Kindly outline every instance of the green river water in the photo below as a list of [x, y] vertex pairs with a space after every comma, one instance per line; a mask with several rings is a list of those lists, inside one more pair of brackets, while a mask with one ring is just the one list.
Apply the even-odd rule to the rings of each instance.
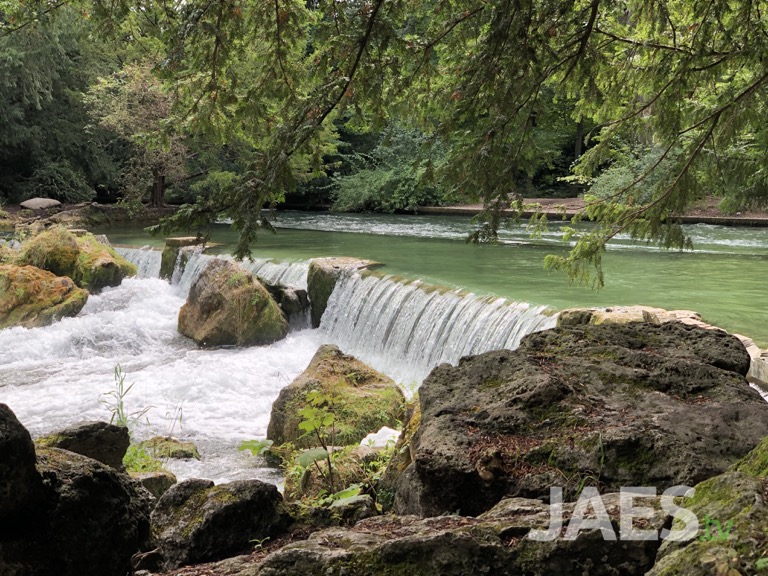
[[[384, 264], [382, 271], [481, 294], [495, 294], [514, 300], [547, 305], [555, 309], [579, 306], [601, 306], [642, 304], [671, 309], [689, 309], [697, 311], [710, 323], [750, 336], [763, 347], [768, 346], [768, 313], [766, 283], [768, 279], [768, 229], [695, 225], [686, 228], [694, 243], [694, 251], [669, 251], [621, 238], [612, 244], [604, 260], [606, 287], [597, 293], [585, 286], [570, 286], [564, 274], [547, 272], [542, 265], [544, 256], [551, 253], [565, 253], [569, 246], [560, 240], [556, 225], [541, 238], [532, 240], [522, 223], [502, 230], [500, 245], [468, 245], [463, 240], [472, 228], [470, 217], [448, 216], [353, 215], [293, 212], [278, 214], [278, 234], [260, 233], [254, 252], [255, 257], [295, 260], [324, 256], [351, 256], [373, 259]], [[114, 243], [163, 245], [163, 238], [151, 238], [140, 230], [112, 229], [105, 231]], [[215, 227], [212, 240], [224, 244], [217, 250], [225, 252], [231, 249], [236, 235], [227, 225]]]

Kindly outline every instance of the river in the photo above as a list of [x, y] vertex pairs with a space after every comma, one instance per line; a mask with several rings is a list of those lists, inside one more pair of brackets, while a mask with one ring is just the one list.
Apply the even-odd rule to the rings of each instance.
[[[259, 273], [294, 285], [303, 283], [309, 257], [334, 255], [370, 258], [384, 263], [380, 276], [351, 278], [338, 285], [320, 329], [293, 331], [286, 340], [264, 348], [201, 350], [176, 332], [176, 318], [191, 283], [204, 260], [195, 261], [171, 284], [156, 279], [160, 255], [149, 251], [120, 249], [142, 267], [142, 277], [125, 281], [122, 286], [91, 297], [80, 315], [49, 327], [30, 330], [19, 328], [0, 330], [0, 401], [8, 404], [35, 436], [84, 419], [109, 418], [104, 395], [114, 388], [113, 371], [118, 363], [134, 386], [126, 399], [129, 413], [152, 407], [132, 431], [137, 439], [156, 434], [173, 434], [199, 443], [203, 462], [176, 462], [169, 465], [180, 477], [201, 476], [220, 481], [253, 476], [278, 482], [279, 474], [251, 455], [235, 450], [239, 440], [264, 437], [272, 402], [279, 391], [305, 368], [319, 344], [331, 341], [395, 378], [411, 392], [432, 367], [442, 361], [454, 362], [462, 355], [502, 347], [513, 348], [525, 333], [552, 325], [551, 310], [584, 305], [640, 304], [697, 310], [710, 322], [768, 343], [768, 311], [762, 304], [768, 259], [768, 230], [704, 226], [688, 227], [696, 249], [692, 252], [668, 252], [620, 238], [605, 257], [606, 289], [596, 293], [585, 287], [569, 286], [564, 276], [543, 271], [543, 255], [568, 249], [554, 229], [534, 241], [520, 224], [502, 232], [500, 245], [479, 246], [463, 243], [472, 223], [463, 217], [343, 215], [281, 212], [278, 234], [261, 233], [255, 252]], [[113, 229], [106, 231], [113, 243], [156, 246], [163, 243], [139, 231]], [[225, 253], [235, 237], [226, 225], [215, 228], [213, 238]], [[421, 291], [419, 282], [441, 285], [449, 290]], [[387, 274], [406, 277], [406, 283]]]

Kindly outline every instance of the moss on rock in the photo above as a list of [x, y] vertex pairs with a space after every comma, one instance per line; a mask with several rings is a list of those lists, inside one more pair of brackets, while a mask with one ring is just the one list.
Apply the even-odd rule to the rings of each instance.
[[76, 287], [71, 279], [57, 276], [50, 272], [31, 266], [0, 265], [0, 328], [15, 326], [34, 327], [50, 325], [54, 320], [77, 315], [85, 304], [88, 296], [88, 292]]
[[285, 337], [288, 331], [288, 323], [278, 305], [261, 283], [250, 273], [232, 262], [222, 259], [215, 259], [210, 262], [191, 289], [187, 301], [180, 310], [178, 328], [181, 333], [191, 338], [200, 345], [207, 346], [235, 345], [244, 346], [270, 344]]
[[90, 232], [77, 237], [65, 228], [56, 226], [43, 231], [26, 241], [22, 246], [15, 262], [20, 265], [31, 265], [49, 271], [58, 276], [66, 276], [72, 279], [79, 287], [87, 289], [92, 292], [97, 292], [106, 287], [119, 285], [125, 277], [137, 275], [136, 266], [127, 261], [110, 247], [100, 243]]
[[308, 392], [316, 389], [334, 399], [333, 405], [327, 408], [335, 415], [335, 444], [341, 446], [359, 443], [364, 437], [384, 426], [397, 427], [403, 415], [404, 394], [394, 381], [369, 367], [353, 357], [346, 355], [335, 346], [325, 345], [320, 347], [307, 368], [299, 377], [281, 391], [277, 400], [273, 403], [267, 438], [273, 440], [276, 445], [291, 442], [297, 447], [310, 447], [317, 444], [317, 440], [307, 436], [298, 428], [302, 418], [298, 412], [308, 405], [306, 398]]

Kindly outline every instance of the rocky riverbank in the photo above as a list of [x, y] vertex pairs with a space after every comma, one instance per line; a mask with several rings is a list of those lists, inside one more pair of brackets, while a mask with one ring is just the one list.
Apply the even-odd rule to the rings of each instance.
[[[130, 560], [136, 574], [265, 576], [269, 575], [346, 574], [351, 576], [480, 574], [591, 575], [753, 574], [762, 571], [764, 522], [768, 424], [768, 406], [746, 381], [751, 359], [740, 340], [723, 332], [681, 323], [637, 321], [625, 323], [574, 323], [527, 336], [517, 350], [491, 352], [436, 368], [424, 382], [386, 473], [370, 475], [362, 492], [306, 498], [282, 496], [272, 486], [253, 480], [219, 485], [192, 479], [169, 489], [156, 503], [118, 471], [61, 450], [34, 448], [10, 410], [4, 408], [0, 436], [0, 509], [7, 519], [31, 512], [23, 531], [0, 532], [0, 560], [19, 574], [123, 575]], [[297, 407], [299, 431], [316, 431], [325, 454], [317, 458], [318, 444], [291, 453], [272, 448], [281, 458], [310, 470], [336, 452], [322, 440], [333, 425], [343, 426], [345, 391], [333, 385], [330, 393], [321, 386], [343, 379], [356, 386], [368, 381], [344, 354], [323, 352], [297, 383], [315, 382], [323, 401], [310, 391]], [[64, 545], [71, 559], [81, 547], [120, 549], [120, 557], [88, 565], [71, 560], [72, 571], [47, 562]], [[99, 478], [128, 497], [121, 503], [103, 503], [92, 495], [96, 485], [89, 478]], [[75, 517], [102, 526], [117, 513], [126, 534], [75, 525]], [[694, 487], [688, 498], [673, 501], [662, 493], [680, 495]], [[79, 486], [75, 500], [62, 491], [67, 486]], [[645, 493], [628, 494], [626, 487], [646, 487]], [[292, 406], [286, 399], [276, 413], [282, 414]], [[643, 539], [632, 537], [634, 530], [645, 530]], [[318, 467], [321, 483], [329, 470]]]

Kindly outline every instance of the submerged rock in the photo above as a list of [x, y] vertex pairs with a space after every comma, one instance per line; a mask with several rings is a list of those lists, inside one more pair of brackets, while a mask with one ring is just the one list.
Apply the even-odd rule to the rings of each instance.
[[462, 514], [478, 515], [506, 496], [548, 498], [550, 486], [563, 486], [571, 498], [580, 486], [594, 484], [606, 491], [624, 486], [655, 486], [659, 491], [673, 485], [692, 485], [720, 473], [768, 435], [768, 406], [744, 379], [750, 360], [740, 341], [726, 333], [673, 323], [659, 325], [633, 323], [563, 327], [526, 336], [517, 351], [498, 351], [462, 359], [457, 367], [442, 364], [431, 373], [420, 389], [421, 422], [410, 447], [413, 461], [397, 480], [396, 511], [429, 516], [460, 510]]
[[102, 244], [91, 234], [87, 233], [77, 236], [64, 228], [56, 226], [41, 232], [24, 243], [16, 260], [18, 265], [31, 265], [49, 271], [58, 276], [66, 276], [72, 279], [79, 287], [87, 289], [92, 292], [97, 292], [106, 287], [118, 286], [125, 277], [137, 275], [136, 266], [127, 261], [110, 247]]
[[64, 449], [92, 458], [107, 465], [119, 470], [123, 470], [123, 459], [130, 443], [128, 428], [118, 426], [97, 420], [96, 422], [81, 422], [58, 432], [37, 439], [36, 444], [41, 447], [48, 447]]
[[166, 437], [158, 436], [142, 442], [139, 444], [139, 448], [148, 452], [153, 458], [158, 459], [174, 458], [175, 459], [195, 459], [200, 460], [200, 455], [197, 446], [192, 442], [184, 442], [171, 437]]
[[273, 404], [266, 437], [278, 445], [291, 441], [296, 447], [308, 448], [317, 444], [317, 439], [306, 436], [299, 426], [302, 420], [299, 410], [308, 406], [307, 393], [316, 389], [335, 400], [329, 409], [335, 416], [334, 426], [335, 436], [332, 442], [338, 446], [357, 444], [370, 433], [378, 430], [383, 426], [395, 427], [402, 417], [404, 398], [402, 391], [394, 381], [369, 367], [353, 357], [345, 354], [334, 345], [323, 345], [318, 350], [305, 371], [290, 384], [281, 390], [279, 395]]
[[244, 552], [253, 547], [253, 540], [267, 539], [283, 529], [288, 520], [278, 505], [282, 499], [275, 486], [255, 480], [242, 480], [216, 486], [211, 481], [194, 479], [182, 482], [172, 487], [161, 497], [152, 513], [152, 536], [165, 561], [165, 568], [174, 568], [186, 564], [216, 560]]
[[57, 276], [50, 272], [31, 266], [18, 266], [7, 264], [0, 266], [0, 329], [12, 326], [23, 326], [29, 328], [49, 325], [54, 321], [66, 317], [77, 315], [86, 303], [88, 296], [88, 292], [77, 287], [71, 279]]
[[248, 272], [234, 263], [223, 259], [214, 259], [209, 263], [190, 289], [187, 301], [180, 309], [178, 331], [203, 346], [238, 345], [243, 346], [270, 344], [285, 337], [288, 331], [288, 322], [277, 304], [264, 287]]

